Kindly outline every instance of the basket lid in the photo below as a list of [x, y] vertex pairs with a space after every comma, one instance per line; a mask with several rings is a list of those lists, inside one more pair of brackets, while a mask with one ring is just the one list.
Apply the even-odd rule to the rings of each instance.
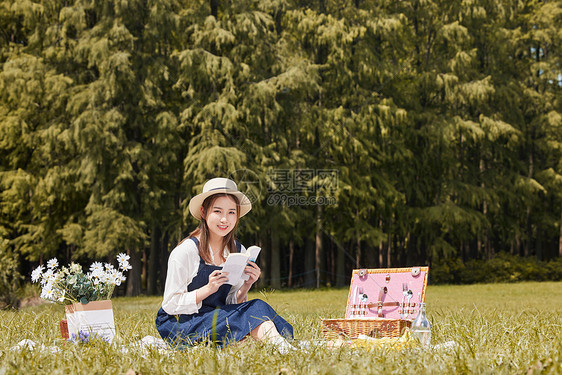
[[419, 266], [421, 267], [374, 269], [359, 269], [353, 270], [346, 308], [346, 319], [376, 318], [399, 319], [413, 319], [417, 314], [420, 303], [425, 302], [425, 293], [427, 284], [428, 266]]

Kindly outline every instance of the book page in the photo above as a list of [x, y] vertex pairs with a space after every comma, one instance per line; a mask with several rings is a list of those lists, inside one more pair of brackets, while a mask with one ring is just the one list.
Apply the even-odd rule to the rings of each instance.
[[[261, 248], [257, 246], [253, 245], [248, 248], [244, 254], [248, 257], [248, 261], [256, 262], [258, 256], [261, 250]], [[245, 281], [249, 279], [248, 275], [242, 272], [241, 279]]]
[[257, 246], [253, 245], [254, 246], [251, 246], [247, 249], [245, 254], [248, 255], [248, 260], [254, 262], [256, 262], [258, 256], [261, 250], [261, 248]]
[[246, 254], [238, 253], [231, 253], [227, 258], [222, 270], [224, 272], [228, 272], [228, 279], [227, 283], [232, 285], [236, 285], [241, 280], [245, 280], [242, 278], [244, 269], [248, 261], [248, 257]]

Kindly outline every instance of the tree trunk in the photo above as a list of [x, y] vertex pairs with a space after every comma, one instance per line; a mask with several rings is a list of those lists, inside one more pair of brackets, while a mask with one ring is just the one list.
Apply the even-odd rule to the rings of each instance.
[[382, 241], [379, 243], [378, 250], [378, 267], [383, 268], [384, 266], [384, 241]]
[[387, 239], [387, 268], [390, 268], [391, 266], [391, 256], [392, 240], [391, 235], [389, 232]]
[[562, 208], [561, 210], [560, 228], [559, 245], [559, 257], [562, 257]]
[[337, 255], [336, 266], [336, 286], [338, 287], [342, 287], [346, 284], [345, 279], [346, 279], [345, 268], [345, 256], [344, 249], [343, 249], [338, 246], [336, 246]]
[[332, 286], [335, 282], [336, 276], [336, 265], [337, 261], [336, 257], [337, 257], [336, 250], [334, 250], [334, 246], [333, 241], [330, 241], [329, 244], [330, 245], [328, 250], [329, 256], [328, 260], [329, 262], [329, 266], [328, 268], [330, 272], [328, 279], [329, 282]]
[[156, 224], [156, 220], [152, 224], [151, 232], [150, 255], [149, 253], [148, 268], [147, 291], [148, 295], [155, 295], [157, 292], [157, 272], [159, 268], [159, 259], [161, 240], [161, 235], [160, 228]]
[[[381, 241], [378, 248], [378, 266], [381, 268], [385, 267], [384, 266], [384, 241]], [[379, 226], [382, 230], [382, 219], [380, 219], [379, 222]]]
[[215, 17], [216, 19], [218, 16], [218, 0], [210, 0], [211, 15]]
[[291, 239], [289, 242], [289, 264], [288, 283], [288, 288], [292, 287], [293, 268], [294, 248], [294, 241]]
[[356, 261], [355, 268], [358, 269], [360, 268], [361, 260], [361, 242], [360, 237], [361, 236], [357, 235], [357, 246]]
[[306, 287], [312, 287], [315, 283], [315, 258], [314, 245], [312, 240], [309, 236], [305, 240], [305, 278], [304, 282]]
[[[530, 203], [526, 209], [526, 227], [527, 239], [524, 244], [524, 256], [527, 257], [530, 255], [530, 244], [532, 237], [533, 239], [532, 230], [531, 220], [530, 218], [531, 208]], [[528, 179], [532, 179], [534, 175], [534, 161], [533, 148], [531, 144], [531, 150], [529, 154], [529, 168]]]
[[322, 224], [322, 206], [318, 204], [317, 209], [317, 226], [316, 230], [315, 249], [315, 260], [316, 282], [316, 288], [320, 288], [320, 278], [322, 251], [322, 238], [321, 234]]
[[145, 246], [142, 251], [142, 255], [141, 264], [142, 268], [141, 277], [140, 289], [146, 291], [147, 285], [147, 270], [148, 260], [147, 249]]
[[266, 241], [269, 237], [269, 231], [265, 229], [260, 237], [258, 246], [262, 248], [260, 255], [258, 258], [261, 271], [261, 275], [259, 280], [259, 286], [263, 288], [264, 286], [268, 285], [268, 281], [267, 281], [270, 277], [270, 256], [271, 250], [269, 246], [270, 241]]
[[169, 233], [165, 232], [164, 236], [162, 236], [162, 243], [160, 249], [159, 270], [160, 268], [159, 282], [158, 293], [162, 295], [165, 284], [167, 273], [167, 265], [169, 254]]
[[280, 289], [281, 287], [280, 258], [280, 239], [278, 233], [276, 229], [273, 229], [271, 235], [271, 247], [270, 266], [271, 284], [272, 288], [276, 289]]
[[141, 262], [140, 251], [136, 250], [130, 250], [128, 253], [130, 257], [130, 263], [132, 268], [129, 272], [127, 280], [126, 296], [136, 296], [140, 294], [141, 288], [141, 277], [142, 267]]
[[477, 253], [480, 254], [482, 249], [482, 243], [480, 235], [477, 235], [477, 244], [476, 242]]
[[[178, 236], [174, 245], [175, 246], [181, 242], [183, 238], [183, 229], [182, 220], [179, 220], [179, 222], [177, 230], [177, 236]], [[178, 204], [176, 207], [177, 209], [181, 209], [183, 203], [183, 199], [180, 197], [178, 197]]]
[[319, 0], [319, 5], [320, 13], [326, 13], [326, 9], [325, 0]]
[[532, 230], [530, 219], [530, 217], [531, 209], [529, 205], [526, 210], [526, 227], [527, 239], [525, 240], [523, 245], [524, 257], [528, 257], [530, 254], [530, 242], [532, 238], [531, 232]]

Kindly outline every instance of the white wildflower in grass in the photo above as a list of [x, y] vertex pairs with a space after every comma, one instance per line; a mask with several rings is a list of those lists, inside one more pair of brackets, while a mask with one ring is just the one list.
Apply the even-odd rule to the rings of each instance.
[[43, 270], [44, 269], [42, 265], [40, 266], [39, 266], [32, 272], [31, 277], [31, 281], [34, 283], [38, 281], [42, 278]]
[[54, 269], [58, 267], [58, 260], [55, 258], [53, 258], [47, 262], [47, 268], [52, 269]]
[[106, 272], [111, 272], [115, 269], [113, 265], [108, 263], [105, 263], [105, 268]]

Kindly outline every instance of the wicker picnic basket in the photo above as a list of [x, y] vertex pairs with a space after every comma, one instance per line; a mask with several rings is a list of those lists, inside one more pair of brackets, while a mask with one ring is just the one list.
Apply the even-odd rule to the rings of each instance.
[[419, 304], [425, 301], [425, 294], [427, 283], [428, 267], [413, 267], [409, 268], [379, 269], [367, 269], [353, 270], [346, 310], [346, 317], [342, 319], [322, 319], [322, 334], [325, 339], [356, 339], [360, 334], [378, 338], [383, 337], [397, 337], [401, 336], [405, 328], [410, 326], [419, 309]]

